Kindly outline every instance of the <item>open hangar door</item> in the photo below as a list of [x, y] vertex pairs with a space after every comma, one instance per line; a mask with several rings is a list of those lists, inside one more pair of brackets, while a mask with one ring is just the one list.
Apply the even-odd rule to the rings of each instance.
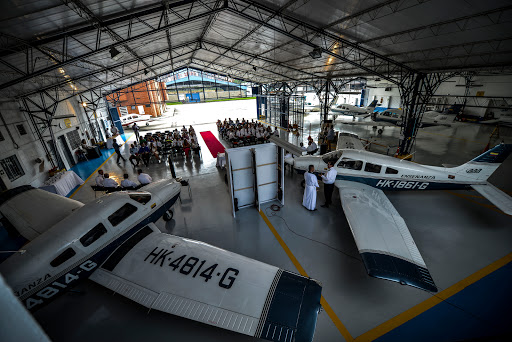
[[228, 183], [230, 190], [233, 216], [236, 216], [236, 210], [250, 206], [256, 206], [260, 209], [261, 204], [272, 201], [279, 200], [284, 206], [284, 153], [283, 149], [270, 142], [269, 144], [255, 145], [229, 149], [226, 149], [226, 155], [228, 179]]

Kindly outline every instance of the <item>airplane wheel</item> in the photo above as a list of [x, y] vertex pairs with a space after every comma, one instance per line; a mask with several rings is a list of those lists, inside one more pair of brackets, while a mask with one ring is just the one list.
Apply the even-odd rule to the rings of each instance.
[[379, 133], [377, 134], [382, 134], [383, 133], [383, 129], [379, 129], [377, 132]]
[[168, 221], [172, 220], [173, 216], [173, 212], [174, 211], [170, 210], [166, 212], [165, 212], [163, 216], [164, 221]]
[[149, 122], [145, 122], [147, 123], [144, 125], [149, 126]]

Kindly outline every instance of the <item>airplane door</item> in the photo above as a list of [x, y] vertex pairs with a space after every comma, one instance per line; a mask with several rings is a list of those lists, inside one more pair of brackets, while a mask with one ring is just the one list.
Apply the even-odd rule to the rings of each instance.
[[227, 154], [228, 160], [228, 170], [230, 177], [231, 189], [233, 200], [236, 200], [238, 209], [239, 208], [255, 204], [255, 184], [253, 157], [250, 149], [238, 149], [236, 150], [230, 150], [229, 154]]
[[260, 205], [263, 203], [277, 199], [278, 186], [277, 181], [278, 174], [277, 165], [277, 158], [276, 147], [272, 145], [259, 147], [254, 150], [257, 188], [258, 204]]

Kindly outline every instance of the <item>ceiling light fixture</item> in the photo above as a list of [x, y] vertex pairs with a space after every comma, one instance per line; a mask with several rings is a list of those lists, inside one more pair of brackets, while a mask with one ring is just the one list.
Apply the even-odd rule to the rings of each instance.
[[147, 75], [148, 74], [148, 70], [146, 69], [144, 69], [144, 75]]
[[319, 47], [317, 47], [312, 50], [314, 51], [309, 52], [309, 54], [313, 59], [317, 59], [321, 58], [322, 54], [322, 49]]
[[257, 68], [258, 67], [254, 66], [251, 68], [255, 71], [257, 71]]
[[87, 107], [87, 103], [85, 102], [83, 102], [81, 103], [84, 108]]

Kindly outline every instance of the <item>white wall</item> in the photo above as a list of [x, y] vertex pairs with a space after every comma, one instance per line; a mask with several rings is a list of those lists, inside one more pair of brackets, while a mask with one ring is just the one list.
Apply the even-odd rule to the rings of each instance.
[[[398, 87], [394, 84], [382, 81], [377, 82], [373, 81], [369, 81], [367, 84], [367, 87], [365, 95], [365, 106], [369, 105], [374, 99], [378, 100], [378, 107], [391, 108], [400, 108], [401, 106], [400, 95]], [[386, 90], [386, 88], [391, 88], [391, 90]]]
[[[506, 97], [512, 97], [512, 76], [504, 75], [506, 76], [493, 76], [477, 76], [473, 77], [473, 84], [482, 86], [472, 87], [471, 86], [469, 94], [471, 96], [476, 96], [476, 92], [483, 91], [485, 96]], [[465, 81], [463, 77], [455, 77], [448, 80], [441, 85], [436, 92], [435, 95], [464, 95], [465, 89]], [[466, 107], [463, 113], [483, 116], [487, 109], [485, 108], [480, 108]], [[474, 99], [468, 98], [467, 105], [482, 105], [487, 106], [489, 99], [478, 99], [478, 104]], [[443, 100], [447, 106], [453, 105], [456, 99], [455, 97], [445, 97]], [[440, 101], [434, 95], [433, 101], [437, 100]], [[460, 97], [458, 102], [460, 104]]]
[[[7, 125], [7, 128], [0, 120], [0, 130], [5, 140], [0, 142], [0, 159], [15, 155], [20, 163], [25, 175], [11, 182], [10, 182], [1, 166], [0, 176], [8, 188], [29, 184], [35, 187], [41, 186], [48, 177], [48, 170], [52, 168], [50, 161], [43, 148], [41, 143], [38, 138], [35, 130], [27, 114], [19, 109], [23, 107], [15, 100], [10, 101], [7, 100], [0, 102], [0, 111]], [[77, 98], [75, 98], [59, 103], [54, 115], [67, 115], [71, 114], [75, 116], [70, 119], [71, 127], [66, 128], [63, 120], [53, 120], [52, 124], [61, 126], [62, 128], [56, 127], [52, 127], [56, 138], [78, 128], [81, 139], [87, 138], [85, 133], [89, 128], [88, 122], [83, 110]], [[55, 143], [66, 168], [68, 170], [71, 166], [67, 161], [58, 141]], [[107, 117], [107, 109], [97, 110], [97, 117], [96, 121], [105, 120]], [[27, 133], [26, 135], [20, 135], [15, 125], [23, 124]], [[47, 128], [43, 134], [45, 142], [51, 140], [49, 131]], [[16, 147], [9, 136], [7, 130], [9, 130], [18, 146]], [[34, 161], [38, 158], [42, 158], [43, 163], [39, 164]], [[71, 150], [76, 163], [75, 150]], [[99, 128], [103, 131], [101, 123]], [[70, 142], [66, 140], [71, 149]], [[95, 121], [94, 116], [90, 121]], [[42, 116], [40, 112], [35, 114]]]
[[[475, 96], [478, 91], [484, 91], [484, 96], [507, 97], [512, 97], [512, 76], [495, 76], [475, 76], [473, 79], [473, 84], [482, 86], [470, 88], [469, 96]], [[401, 108], [400, 94], [397, 86], [381, 81], [377, 82], [373, 81], [369, 81], [367, 85], [373, 88], [367, 88], [365, 99], [365, 105], [369, 104], [374, 98], [378, 99], [380, 104], [381, 99], [385, 100], [379, 107]], [[441, 110], [445, 107], [453, 105], [456, 101], [455, 95], [464, 95], [465, 89], [465, 81], [463, 77], [454, 77], [444, 82], [439, 87], [430, 102], [440, 103], [441, 105], [431, 109]], [[483, 116], [487, 109], [481, 108], [466, 107], [464, 113]], [[480, 105], [487, 106], [489, 100], [484, 98], [478, 99], [478, 104], [474, 99], [468, 98], [467, 105]], [[386, 91], [385, 87], [391, 87], [391, 91]], [[441, 97], [438, 95], [453, 95], [448, 97]], [[457, 103], [461, 103], [462, 98], [459, 98]], [[391, 103], [388, 101], [391, 96]]]

